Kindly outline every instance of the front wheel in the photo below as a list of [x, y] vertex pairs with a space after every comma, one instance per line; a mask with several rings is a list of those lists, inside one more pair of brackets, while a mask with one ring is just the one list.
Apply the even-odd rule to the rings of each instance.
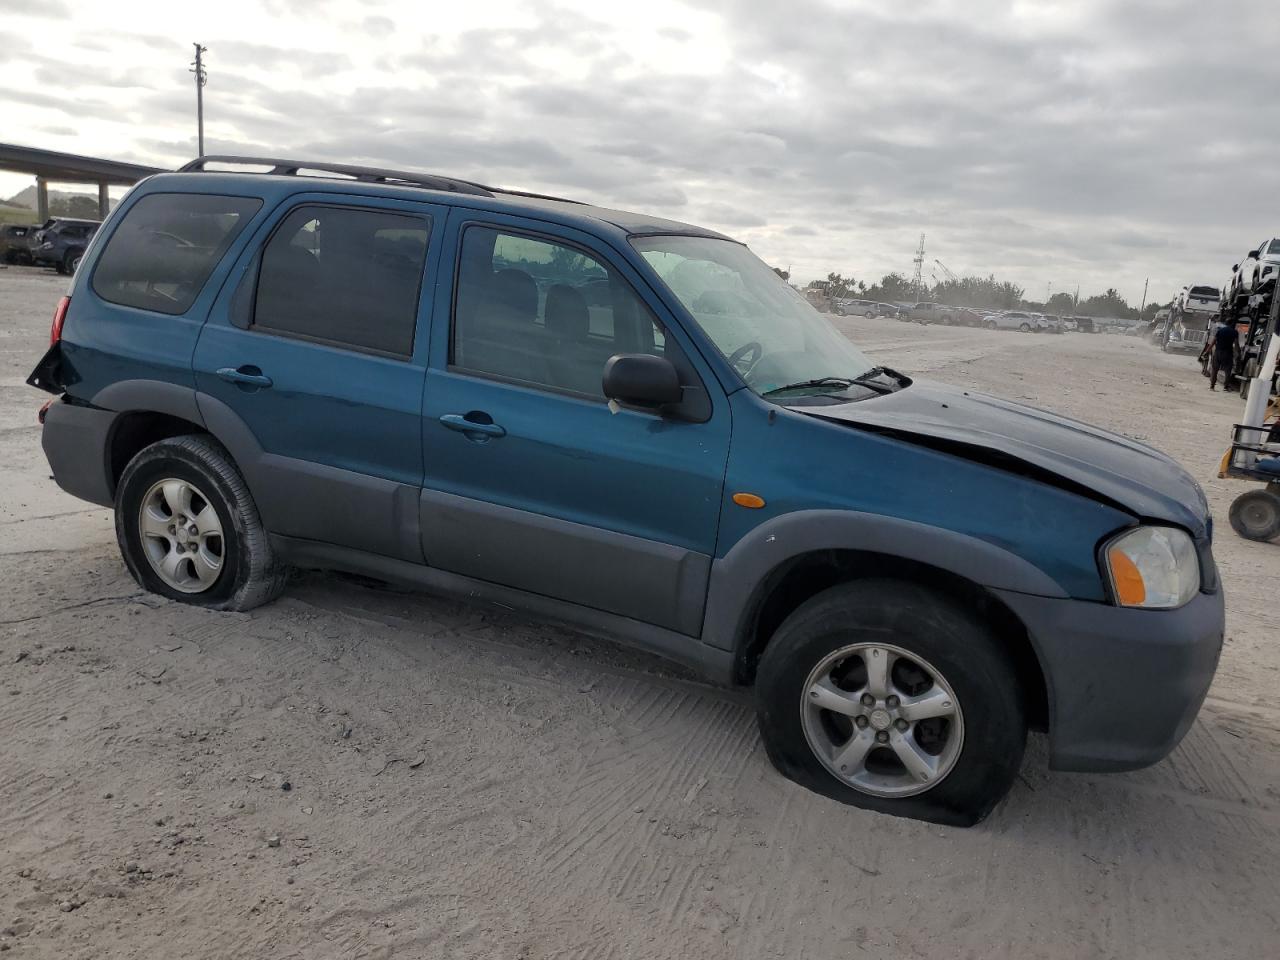
[[1027, 323], [1022, 323], [1019, 327], [1020, 331], [1026, 333], [1030, 332], [1032, 327]]
[[961, 826], [980, 822], [1007, 792], [1019, 768], [1026, 738], [1024, 702], [1013, 665], [998, 641], [964, 609], [925, 588], [905, 582], [869, 579], [832, 587], [799, 606], [779, 627], [760, 661], [756, 689], [758, 722], [769, 757], [780, 772], [802, 785], [844, 803], [895, 815]]
[[274, 599], [284, 588], [286, 569], [276, 559], [246, 484], [224, 448], [209, 437], [192, 435], [161, 440], [141, 450], [125, 468], [118, 486], [115, 505], [115, 526], [121, 553], [130, 572], [142, 588], [174, 600], [218, 609], [247, 610]]

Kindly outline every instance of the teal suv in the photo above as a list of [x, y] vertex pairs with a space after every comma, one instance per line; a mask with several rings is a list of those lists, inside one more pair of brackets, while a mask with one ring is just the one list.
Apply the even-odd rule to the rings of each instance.
[[717, 683], [752, 688], [765, 748], [783, 775], [850, 805], [964, 825], [986, 816], [1017, 774], [1028, 729], [1047, 730], [1052, 766], [1065, 770], [1127, 770], [1161, 760], [1184, 736], [1208, 689], [1222, 644], [1224, 612], [1203, 491], [1176, 463], [1147, 446], [1044, 411], [914, 378], [871, 361], [741, 243], [699, 227], [439, 176], [307, 162], [222, 157], [149, 178], [129, 192], [92, 241], [54, 318], [51, 345], [29, 382], [57, 395], [43, 410], [43, 445], [57, 483], [70, 494], [114, 509], [122, 558], [141, 586], [176, 602], [243, 610], [278, 596], [290, 567], [337, 568], [556, 620], [663, 655]]

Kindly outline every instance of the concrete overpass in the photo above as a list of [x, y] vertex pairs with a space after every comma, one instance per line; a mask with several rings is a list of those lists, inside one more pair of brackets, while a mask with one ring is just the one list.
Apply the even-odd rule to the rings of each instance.
[[0, 143], [0, 170], [34, 175], [37, 179], [38, 217], [41, 223], [49, 217], [48, 194], [48, 182], [97, 184], [100, 217], [104, 219], [109, 211], [108, 187], [114, 185], [129, 186], [148, 176], [162, 171], [158, 168], [9, 144]]

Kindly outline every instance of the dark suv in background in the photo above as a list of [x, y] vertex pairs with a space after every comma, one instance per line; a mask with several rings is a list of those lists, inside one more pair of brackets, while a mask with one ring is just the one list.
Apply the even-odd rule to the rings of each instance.
[[38, 225], [18, 224], [13, 224], [0, 227], [0, 260], [9, 264], [32, 263], [29, 247], [29, 236], [38, 229]]
[[77, 268], [90, 240], [101, 225], [100, 221], [66, 218], [52, 218], [30, 236], [29, 250], [32, 261], [38, 265], [54, 266], [59, 274], [73, 275]]

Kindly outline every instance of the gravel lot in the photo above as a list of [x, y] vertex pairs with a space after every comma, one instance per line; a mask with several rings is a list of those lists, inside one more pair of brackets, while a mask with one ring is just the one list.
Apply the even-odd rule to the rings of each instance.
[[1226, 523], [1227, 505], [1245, 486], [1213, 477], [1240, 399], [1207, 390], [1192, 358], [1166, 356], [1137, 339], [1095, 335], [1036, 336], [860, 319], [838, 322], [875, 357], [893, 366], [1047, 407], [1138, 437], [1178, 457], [1205, 485], [1219, 525], [1217, 554], [1228, 594], [1228, 636], [1219, 673], [1199, 721], [1170, 759], [1146, 771], [1114, 776], [1050, 774], [1037, 738], [1013, 792], [984, 825], [965, 831], [887, 818], [838, 805], [785, 782], [768, 766], [744, 698], [701, 685], [662, 663], [570, 632], [345, 577], [301, 574], [280, 601], [248, 614], [204, 612], [139, 593], [118, 557], [109, 513], [63, 495], [49, 479], [34, 418], [42, 397], [22, 383], [43, 349], [62, 278], [28, 268], [0, 269], [0, 949], [18, 957], [353, 958], [813, 958], [1274, 957], [1280, 920], [1280, 668], [1276, 614], [1265, 600], [1280, 574], [1280, 547], [1241, 541]]

